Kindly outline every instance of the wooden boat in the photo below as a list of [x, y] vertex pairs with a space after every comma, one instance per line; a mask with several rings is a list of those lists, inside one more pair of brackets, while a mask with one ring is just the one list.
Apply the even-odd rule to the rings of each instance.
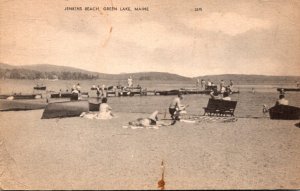
[[[65, 92], [61, 93], [53, 93], [49, 96], [52, 98], [74, 98], [74, 94], [75, 95], [77, 96], [77, 100], [78, 98], [78, 94], [69, 92]], [[88, 92], [83, 92], [80, 94], [88, 97]]]
[[99, 111], [99, 108], [101, 103], [93, 103], [89, 102], [89, 111]]
[[42, 97], [42, 95], [40, 94], [15, 94], [13, 95], [12, 95], [14, 99], [37, 99]]
[[46, 90], [46, 86], [36, 86], [32, 88], [35, 90]]
[[7, 99], [11, 97], [11, 99], [15, 99], [13, 100], [18, 99], [37, 99], [42, 98], [42, 94], [14, 94], [8, 95], [10, 94], [6, 94], [4, 95], [0, 95], [0, 99]]
[[68, 102], [63, 102], [49, 103], [46, 107], [43, 113], [42, 118], [42, 119], [59, 118], [72, 117], [81, 116], [79, 115], [83, 112], [88, 112], [89, 110], [89, 102], [87, 101], [66, 101]]
[[0, 95], [0, 99], [6, 99], [12, 95], [4, 94], [2, 95]]
[[284, 105], [277, 105], [269, 109], [270, 119], [276, 119], [291, 120], [295, 120], [300, 119], [300, 108], [294, 106]]
[[179, 95], [177, 94], [181, 91], [179, 90], [170, 90], [168, 91], [156, 91], [155, 95]]
[[62, 93], [53, 93], [51, 94], [51, 98], [71, 98], [72, 97], [72, 93], [66, 92]]
[[83, 97], [89, 97], [89, 93], [87, 92], [82, 92], [81, 95]]
[[3, 100], [1, 101], [0, 102], [0, 111], [14, 111], [29, 110], [44, 109], [47, 105], [48, 104], [44, 101], [33, 101], [15, 100]]
[[108, 87], [107, 95], [110, 96], [126, 96], [143, 95], [147, 95], [147, 90], [145, 89], [140, 88], [142, 87], [130, 87], [122, 88], [124, 87], [120, 88], [114, 88]]
[[284, 91], [284, 92], [287, 91], [300, 91], [300, 88], [277, 88], [277, 91], [281, 92]]

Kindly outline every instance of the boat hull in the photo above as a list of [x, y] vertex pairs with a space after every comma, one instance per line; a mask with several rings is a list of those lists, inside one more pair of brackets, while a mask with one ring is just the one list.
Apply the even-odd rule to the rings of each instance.
[[300, 88], [277, 88], [277, 91], [281, 92], [284, 91], [300, 91]]
[[38, 95], [39, 96], [41, 97], [41, 94], [27, 94], [29, 95], [23, 94], [25, 95], [19, 94], [21, 95], [11, 95], [15, 98], [13, 99], [36, 99]]
[[89, 105], [88, 101], [68, 101], [66, 102], [49, 103], [45, 109], [42, 116], [42, 119], [59, 118], [72, 117], [81, 116], [79, 115], [83, 112], [88, 112], [89, 110]]
[[32, 89], [36, 90], [46, 90], [46, 86], [37, 86]]
[[291, 120], [295, 120], [300, 119], [300, 108], [292, 106], [284, 105], [278, 105], [269, 109], [270, 119], [274, 119]]
[[89, 111], [99, 111], [99, 108], [101, 103], [93, 103], [89, 102]]
[[44, 109], [45, 108], [47, 104], [46, 102], [38, 101], [34, 101], [16, 100], [1, 100], [0, 103], [0, 111], [16, 111], [29, 110], [33, 110]]

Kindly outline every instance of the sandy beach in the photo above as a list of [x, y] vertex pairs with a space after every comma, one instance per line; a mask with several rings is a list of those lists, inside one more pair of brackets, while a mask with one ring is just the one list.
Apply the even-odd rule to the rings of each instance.
[[300, 189], [300, 37], [300, 0], [227, 0], [193, 1], [175, 0], [160, 1], [142, 0], [33, 0], [2, 0], [0, 6], [0, 190], [215, 190], [247, 189], [251, 190]]
[[300, 177], [300, 129], [294, 125], [299, 121], [280, 121], [263, 118], [258, 119], [240, 118], [235, 122], [204, 122], [191, 124], [182, 122], [177, 123], [173, 126], [167, 126], [156, 129], [138, 129], [122, 128], [131, 120], [141, 117], [147, 117], [146, 113], [116, 113], [117, 118], [109, 120], [94, 120], [77, 117], [72, 118], [40, 120], [43, 110], [34, 111], [4, 112], [0, 113], [1, 122], [0, 159], [0, 185], [2, 189], [157, 189], [157, 183], [161, 178], [161, 161], [164, 160], [166, 189], [295, 189], [300, 187], [299, 181]]

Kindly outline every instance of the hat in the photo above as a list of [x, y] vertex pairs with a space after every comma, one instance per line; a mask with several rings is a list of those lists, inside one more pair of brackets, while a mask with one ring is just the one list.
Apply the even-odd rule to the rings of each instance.
[[154, 121], [158, 121], [157, 114], [158, 116], [158, 111], [157, 110], [153, 112], [148, 118], [154, 120]]

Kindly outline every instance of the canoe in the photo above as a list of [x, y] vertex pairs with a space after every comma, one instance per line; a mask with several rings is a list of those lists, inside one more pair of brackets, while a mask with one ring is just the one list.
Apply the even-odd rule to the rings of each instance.
[[[62, 93], [53, 93], [49, 96], [52, 98], [75, 98], [77, 95], [77, 100], [78, 98], [78, 94], [74, 93], [73, 94], [70, 92], [66, 92]], [[89, 95], [88, 92], [83, 92], [80, 94], [86, 97], [90, 96]]]
[[11, 98], [15, 100], [16, 99], [37, 99], [42, 98], [42, 94], [14, 94], [10, 95], [6, 94], [4, 95], [0, 95], [0, 99], [6, 99]]
[[291, 120], [295, 120], [300, 119], [300, 108], [294, 106], [284, 105], [277, 105], [269, 109], [270, 119], [276, 119]]
[[42, 119], [59, 118], [72, 117], [81, 116], [79, 115], [83, 112], [88, 112], [89, 110], [89, 105], [88, 101], [66, 101], [68, 102], [63, 102], [49, 103], [46, 107], [43, 113], [42, 118]]
[[179, 95], [177, 94], [181, 91], [179, 90], [171, 90], [169, 91], [156, 91], [155, 95]]
[[12, 95], [4, 94], [6, 95], [2, 94], [4, 95], [0, 95], [0, 99], [6, 99]]
[[53, 93], [51, 94], [51, 98], [71, 98], [72, 97], [72, 93], [64, 92], [66, 93]]
[[13, 95], [12, 95], [14, 99], [37, 99], [42, 97], [42, 95], [40, 94], [15, 94]]
[[0, 111], [14, 111], [31, 110], [44, 109], [47, 105], [48, 104], [44, 101], [34, 101], [16, 100], [1, 100], [0, 103]]
[[46, 90], [46, 86], [37, 86], [33, 87], [33, 89], [38, 90]]
[[101, 103], [93, 103], [89, 102], [89, 111], [99, 111], [99, 108]]
[[300, 91], [300, 88], [277, 88], [277, 91], [281, 92], [284, 91]]

